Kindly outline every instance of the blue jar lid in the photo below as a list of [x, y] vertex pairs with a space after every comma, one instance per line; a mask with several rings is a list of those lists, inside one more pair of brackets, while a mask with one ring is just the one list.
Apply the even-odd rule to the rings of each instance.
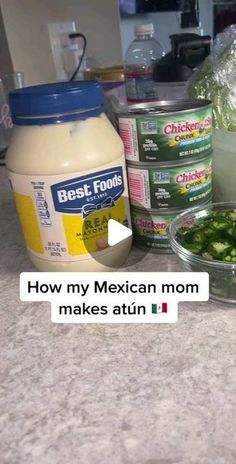
[[98, 116], [103, 112], [104, 102], [103, 90], [100, 84], [95, 81], [75, 81], [71, 82], [61, 82], [49, 84], [45, 84], [18, 89], [9, 93], [9, 101], [13, 123], [17, 125], [41, 125], [50, 124], [73, 121]]

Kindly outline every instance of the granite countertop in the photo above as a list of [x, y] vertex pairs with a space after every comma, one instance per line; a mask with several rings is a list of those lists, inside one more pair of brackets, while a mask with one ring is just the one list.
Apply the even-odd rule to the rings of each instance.
[[[19, 301], [18, 292], [19, 272], [33, 270], [25, 251], [6, 177], [5, 168], [1, 167], [0, 172], [1, 295], [0, 302], [0, 393], [0, 464], [224, 464], [236, 464], [236, 308], [232, 306], [227, 307], [219, 304], [182, 304], [179, 308], [179, 322], [175, 325], [59, 325], [51, 324], [49, 303], [24, 303]], [[131, 253], [129, 270], [177, 271], [182, 269], [175, 257], [148, 254], [142, 262], [137, 259], [137, 252]]]

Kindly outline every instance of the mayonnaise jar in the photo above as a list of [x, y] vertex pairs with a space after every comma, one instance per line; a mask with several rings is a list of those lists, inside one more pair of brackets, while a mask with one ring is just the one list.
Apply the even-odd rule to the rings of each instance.
[[107, 271], [119, 268], [125, 261], [129, 253], [132, 239], [128, 238], [115, 246], [109, 247], [107, 241], [108, 221], [112, 218], [131, 228], [126, 171], [123, 145], [119, 136], [105, 115], [103, 108], [103, 95], [100, 85], [94, 81], [80, 81], [40, 85], [16, 90], [10, 94], [10, 104], [14, 126], [13, 136], [8, 150], [6, 163], [19, 217], [30, 258], [39, 271]]

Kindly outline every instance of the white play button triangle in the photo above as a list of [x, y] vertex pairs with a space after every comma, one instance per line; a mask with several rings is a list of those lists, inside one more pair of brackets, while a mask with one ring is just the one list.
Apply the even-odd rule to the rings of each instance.
[[121, 224], [117, 221], [111, 218], [108, 222], [108, 244], [109, 246], [113, 246], [121, 242], [131, 236], [132, 236], [132, 230], [125, 226]]

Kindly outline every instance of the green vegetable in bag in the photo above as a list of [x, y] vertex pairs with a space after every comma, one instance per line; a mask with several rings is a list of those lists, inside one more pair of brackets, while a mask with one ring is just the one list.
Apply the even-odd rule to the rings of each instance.
[[234, 26], [229, 28], [223, 33], [218, 35], [218, 38], [210, 56], [206, 58], [202, 65], [195, 73], [189, 83], [189, 96], [193, 98], [201, 98], [211, 100], [213, 105], [213, 117], [214, 127], [230, 131], [236, 132], [236, 28]]

